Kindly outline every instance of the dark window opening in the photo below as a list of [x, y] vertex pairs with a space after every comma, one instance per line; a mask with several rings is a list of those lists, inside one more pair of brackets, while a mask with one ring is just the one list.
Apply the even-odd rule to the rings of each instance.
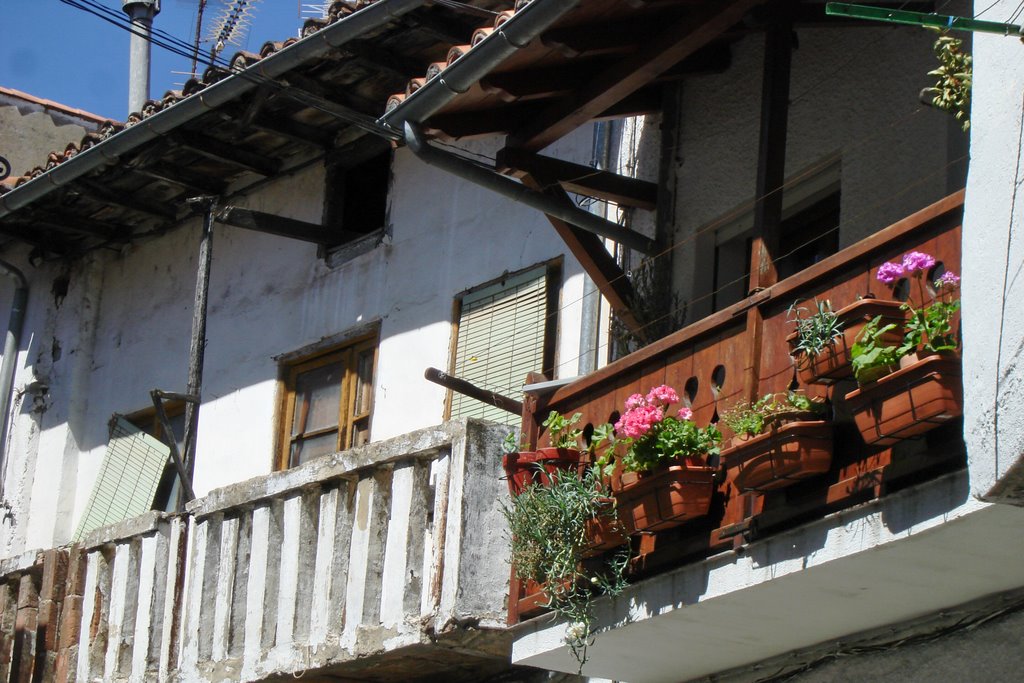
[[390, 149], [380, 150], [374, 149], [370, 154], [355, 162], [348, 158], [328, 167], [325, 198], [325, 225], [339, 233], [338, 245], [362, 236], [384, 229], [386, 223], [388, 190], [392, 155]]

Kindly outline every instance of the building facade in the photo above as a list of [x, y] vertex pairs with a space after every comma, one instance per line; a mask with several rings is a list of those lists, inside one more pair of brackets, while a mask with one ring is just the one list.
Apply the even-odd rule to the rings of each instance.
[[[473, 2], [474, 11], [410, 0], [332, 4], [324, 20], [307, 21], [302, 38], [241, 54], [119, 123], [107, 122], [44, 165], [6, 183], [0, 201], [5, 269], [23, 276], [0, 288], [0, 302], [27, 297], [15, 344], [4, 456], [0, 670], [8, 680], [272, 680], [291, 675], [382, 681], [571, 679], [578, 672], [595, 680], [840, 680], [864, 673], [883, 679], [988, 661], [994, 676], [1021, 663], [1011, 647], [981, 648], [972, 632], [1019, 638], [1024, 537], [1016, 415], [1014, 233], [1020, 140], [1005, 142], [1021, 125], [1019, 44], [1011, 37], [969, 36], [976, 72], [970, 135], [919, 91], [932, 83], [934, 34], [912, 27], [834, 19], [814, 2]], [[715, 421], [728, 406], [798, 382], [785, 339], [793, 302], [830, 299], [837, 309], [865, 297], [900, 298], [874, 278], [878, 266], [912, 250], [928, 251], [964, 279], [957, 400], [964, 416], [944, 415], [935, 430], [865, 444], [854, 429], [843, 381], [815, 389], [833, 406], [835, 451], [822, 470], [769, 488], [743, 485], [744, 462], [723, 456], [709, 515], [630, 538], [632, 584], [621, 596], [597, 602], [598, 632], [582, 670], [565, 644], [569, 625], [542, 613], [536, 592], [508, 575], [501, 441], [518, 426], [525, 441], [542, 445], [547, 411], [580, 412], [591, 426], [617, 416], [627, 395], [665, 382], [686, 393], [698, 423]], [[481, 402], [424, 376], [465, 379], [493, 398]], [[923, 9], [972, 15], [967, 2]]]

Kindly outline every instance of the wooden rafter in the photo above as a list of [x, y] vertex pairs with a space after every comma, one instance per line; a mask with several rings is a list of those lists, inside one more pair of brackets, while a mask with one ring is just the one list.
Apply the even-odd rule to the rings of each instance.
[[496, 163], [498, 170], [502, 172], [512, 171], [512, 175], [520, 176], [529, 173], [545, 177], [555, 178], [564, 190], [627, 206], [650, 210], [655, 209], [657, 200], [657, 185], [653, 183], [522, 150], [506, 147], [498, 153]]
[[559, 98], [513, 135], [512, 145], [533, 151], [540, 150], [584, 123], [598, 116], [624, 98], [649, 83], [659, 75], [709, 43], [743, 18], [747, 11], [764, 0], [730, 0], [724, 2], [708, 3], [692, 14], [666, 25], [639, 50], [588, 81], [571, 94]]
[[177, 219], [177, 210], [169, 203], [149, 201], [126, 192], [113, 191], [94, 181], [84, 178], [78, 178], [71, 187], [78, 187], [82, 193], [101, 203], [113, 205], [137, 213], [141, 213], [158, 219], [162, 221]]
[[[593, 58], [579, 58], [563, 64], [489, 74], [480, 81], [481, 88], [486, 92], [496, 94], [508, 102], [527, 99], [553, 98], [572, 92], [574, 85], [582, 80], [588, 80], [611, 67], [617, 59], [613, 57], [602, 56]], [[731, 49], [726, 45], [710, 45], [698, 51], [652, 81], [658, 83], [681, 79], [687, 75], [724, 72], [731, 64]]]
[[277, 160], [250, 151], [240, 146], [228, 143], [204, 134], [181, 130], [173, 133], [173, 141], [203, 156], [251, 171], [267, 177], [275, 175], [281, 169], [281, 162]]

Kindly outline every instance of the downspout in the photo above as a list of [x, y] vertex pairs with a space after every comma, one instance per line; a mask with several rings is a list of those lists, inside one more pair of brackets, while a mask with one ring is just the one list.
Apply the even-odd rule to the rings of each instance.
[[430, 146], [416, 124], [405, 121], [405, 142], [415, 155], [429, 165], [437, 167], [449, 173], [577, 227], [617, 242], [632, 249], [646, 253], [654, 253], [654, 242], [647, 237], [581, 209], [568, 202], [531, 189], [518, 182], [459, 157]]
[[[594, 281], [588, 274], [584, 273], [578, 367], [578, 375], [583, 376], [597, 370], [599, 339], [599, 321], [601, 302], [601, 295]], [[593, 156], [595, 169], [606, 171], [609, 165], [612, 134], [612, 123], [605, 121], [598, 121], [594, 126]], [[606, 211], [607, 203], [594, 201], [590, 208], [595, 215], [600, 215]]]
[[8, 435], [9, 431], [13, 378], [24, 319], [28, 294], [28, 285], [23, 273], [10, 264], [0, 260], [0, 274], [15, 282], [15, 290], [13, 294], [8, 327], [4, 343], [2, 363], [0, 367], [0, 405], [3, 411], [0, 417], [0, 501], [2, 501], [5, 483]]

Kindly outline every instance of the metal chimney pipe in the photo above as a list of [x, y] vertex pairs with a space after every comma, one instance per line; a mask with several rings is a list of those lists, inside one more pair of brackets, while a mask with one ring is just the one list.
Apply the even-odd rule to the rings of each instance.
[[130, 45], [128, 113], [141, 112], [144, 104], [149, 98], [151, 44], [150, 39], [153, 19], [160, 10], [160, 0], [123, 0], [122, 9], [128, 15], [133, 27]]

